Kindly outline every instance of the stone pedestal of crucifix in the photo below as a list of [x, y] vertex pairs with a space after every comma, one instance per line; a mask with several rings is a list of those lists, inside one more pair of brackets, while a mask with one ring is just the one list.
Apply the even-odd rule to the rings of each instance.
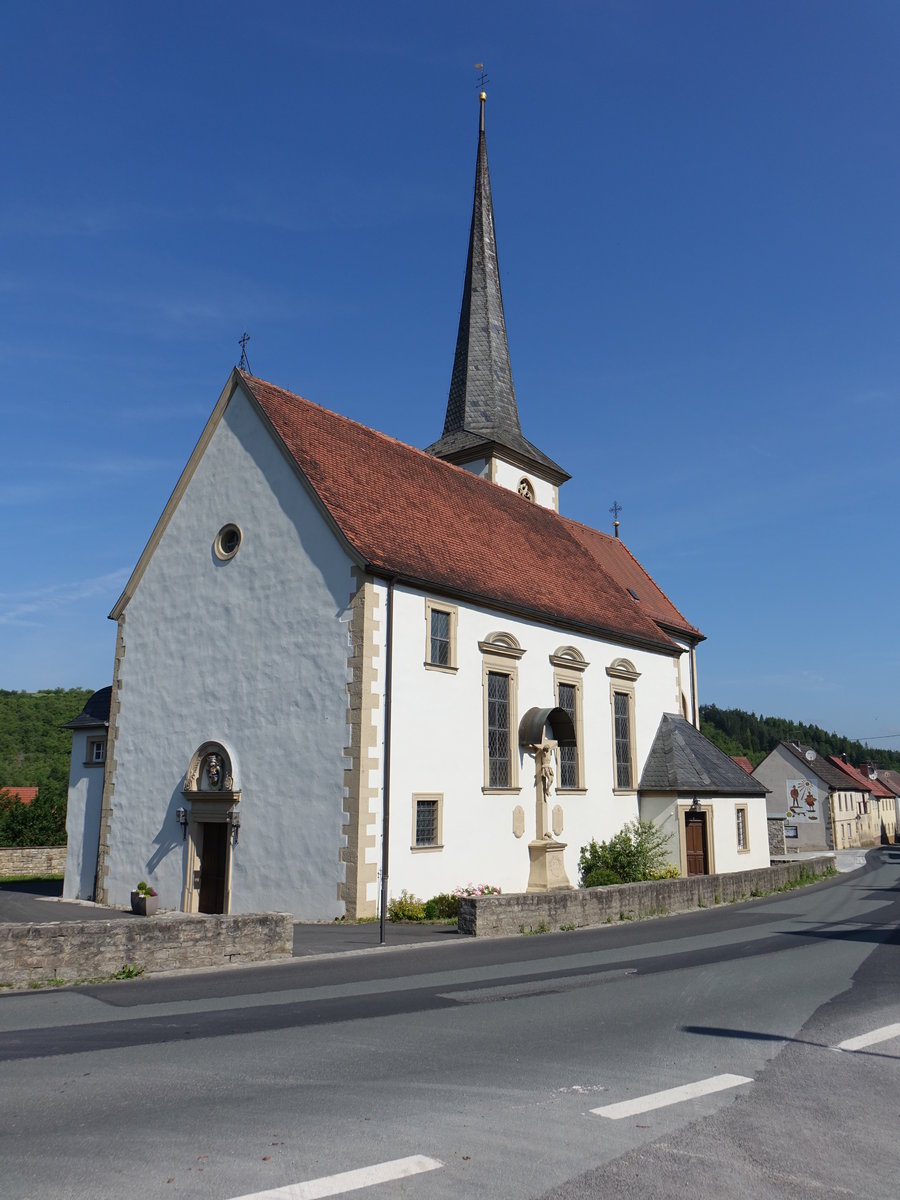
[[536, 823], [536, 837], [529, 844], [530, 871], [526, 892], [545, 892], [553, 890], [573, 890], [565, 869], [563, 854], [567, 844], [556, 841], [551, 830], [550, 811], [550, 797], [553, 785], [555, 753], [558, 744], [544, 735], [540, 744], [527, 747], [535, 757]]

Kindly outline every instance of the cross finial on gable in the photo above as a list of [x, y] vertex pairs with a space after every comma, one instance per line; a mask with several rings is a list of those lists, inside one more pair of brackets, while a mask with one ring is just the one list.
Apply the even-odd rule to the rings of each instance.
[[238, 339], [238, 343], [241, 347], [241, 356], [239, 364], [239, 369], [244, 370], [250, 375], [252, 372], [246, 350], [246, 346], [250, 339], [248, 332], [244, 331], [242, 337]]

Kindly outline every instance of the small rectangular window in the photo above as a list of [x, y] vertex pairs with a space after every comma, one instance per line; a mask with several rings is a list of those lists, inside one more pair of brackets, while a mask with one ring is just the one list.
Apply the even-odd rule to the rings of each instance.
[[631, 789], [633, 785], [632, 780], [632, 762], [629, 694], [615, 691], [614, 698], [615, 750], [616, 760], [616, 787], [622, 789]]
[[749, 851], [749, 846], [747, 820], [747, 810], [746, 806], [738, 806], [736, 809], [736, 827], [737, 847], [738, 851]]
[[443, 798], [441, 794], [413, 795], [413, 806], [412, 849], [434, 849], [438, 850], [442, 848], [441, 808]]
[[90, 765], [98, 765], [104, 763], [105, 759], [105, 752], [106, 738], [100, 738], [98, 739], [90, 739], [87, 744], [87, 751], [86, 762]]
[[506, 788], [510, 786], [510, 734], [509, 711], [509, 676], [498, 672], [488, 672], [488, 737], [489, 787]]
[[433, 846], [437, 844], [437, 800], [418, 800], [416, 808], [416, 846]]
[[457, 652], [456, 648], [458, 609], [454, 606], [425, 597], [425, 667], [442, 672], [451, 673], [457, 671]]
[[450, 613], [433, 607], [430, 611], [430, 664], [446, 667], [451, 666]]

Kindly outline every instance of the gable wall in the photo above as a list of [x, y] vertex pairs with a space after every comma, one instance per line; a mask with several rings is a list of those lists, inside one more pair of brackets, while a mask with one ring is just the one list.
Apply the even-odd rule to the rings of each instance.
[[[627, 657], [641, 674], [636, 682], [635, 731], [638, 780], [663, 712], [681, 712], [677, 659], [627, 647], [469, 605], [456, 604], [458, 668], [453, 674], [425, 667], [427, 651], [426, 595], [399, 586], [395, 592], [392, 730], [390, 894], [397, 896], [403, 887], [423, 898], [472, 882], [497, 884], [505, 891], [524, 891], [529, 876], [528, 843], [535, 835], [534, 760], [519, 750], [519, 791], [515, 794], [484, 794], [483, 656], [477, 644], [494, 631], [508, 631], [526, 651], [514, 665], [518, 676], [517, 714], [519, 722], [529, 708], [554, 706], [554, 668], [549, 657], [565, 645], [577, 648], [589, 664], [583, 674], [584, 794], [556, 792], [556, 778], [550, 807], [562, 805], [565, 825], [558, 839], [567, 843], [565, 862], [570, 881], [577, 884], [578, 849], [592, 838], [605, 839], [638, 814], [636, 791], [614, 794], [614, 756], [610, 686], [606, 668], [615, 658]], [[437, 794], [443, 797], [443, 850], [413, 850], [413, 794]], [[518, 838], [513, 833], [513, 813], [518, 805], [524, 810], [524, 835]], [[434, 595], [435, 604], [454, 604]]]
[[[859, 845], [859, 832], [856, 820], [858, 794], [848, 790], [836, 791], [829, 796], [829, 786], [815, 774], [815, 761], [806, 766], [792, 753], [779, 745], [755, 768], [753, 775], [771, 791], [767, 799], [767, 811], [770, 816], [786, 817], [786, 826], [796, 826], [798, 837], [786, 839], [787, 852], [842, 848]], [[798, 819], [790, 815], [790, 784], [796, 780], [808, 780], [815, 786], [818, 796], [818, 806], [812, 811], [818, 820]]]
[[[221, 741], [233, 758], [236, 788], [242, 789], [240, 839], [233, 853], [232, 912], [280, 910], [324, 919], [344, 912], [338, 893], [345, 874], [339, 849], [346, 840], [344, 798], [348, 724], [349, 603], [356, 588], [350, 560], [240, 390], [230, 402], [125, 611], [117, 726], [115, 783], [109, 829], [108, 899], [122, 905], [139, 878], [156, 885], [164, 909], [180, 907], [186, 848], [175, 813], [185, 802], [181, 789], [192, 753], [207, 740]], [[241, 526], [244, 541], [234, 559], [220, 562], [212, 548], [218, 530], [229, 520]]]

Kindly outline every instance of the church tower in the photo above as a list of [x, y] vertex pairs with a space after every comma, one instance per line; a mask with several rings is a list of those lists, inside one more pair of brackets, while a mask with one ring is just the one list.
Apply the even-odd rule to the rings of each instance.
[[464, 287], [454, 363], [442, 437], [427, 448], [429, 453], [485, 477], [541, 505], [558, 510], [558, 487], [571, 476], [522, 435], [511, 371], [499, 272], [485, 134], [485, 91], [480, 94], [480, 113], [473, 210]]

